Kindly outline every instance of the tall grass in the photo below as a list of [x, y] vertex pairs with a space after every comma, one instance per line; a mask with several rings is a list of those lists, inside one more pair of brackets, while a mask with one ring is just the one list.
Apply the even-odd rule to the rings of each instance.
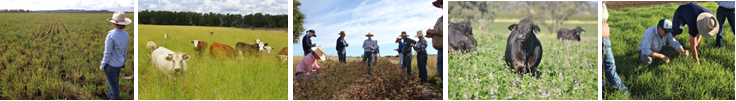
[[[288, 95], [288, 74], [286, 63], [278, 62], [277, 53], [284, 47], [288, 47], [287, 32], [281, 31], [243, 30], [245, 29], [213, 27], [173, 26], [151, 25], [140, 25], [139, 30], [140, 34], [138, 46], [140, 53], [138, 55], [140, 68], [139, 69], [139, 98], [148, 100], [152, 99], [181, 100], [197, 99], [204, 100], [218, 100], [222, 99], [237, 100], [286, 100]], [[271, 54], [263, 52], [259, 54], [247, 54], [242, 58], [239, 56], [228, 58], [217, 58], [209, 56], [209, 48], [200, 55], [196, 53], [193, 48], [192, 40], [198, 40], [207, 42], [209, 44], [216, 42], [228, 45], [234, 48], [237, 42], [254, 43], [256, 39], [260, 39], [267, 43], [274, 48]], [[188, 69], [183, 75], [176, 76], [176, 80], [167, 76], [157, 68], [152, 66], [148, 51], [144, 45], [149, 41], [153, 41], [160, 47], [165, 47], [173, 51], [182, 52], [191, 56], [191, 59], [187, 61]], [[168, 34], [171, 39], [164, 39], [163, 34]], [[214, 35], [209, 34], [214, 31]]]
[[[109, 18], [112, 13], [0, 13], [0, 43], [0, 80], [0, 100], [7, 99], [19, 100], [48, 99], [108, 99], [106, 93], [109, 89], [104, 72], [98, 70], [103, 56], [105, 37], [112, 28], [111, 23], [103, 19]], [[126, 75], [133, 75], [133, 49], [134, 29], [135, 25], [131, 24], [125, 30], [130, 36], [128, 47], [128, 59], [125, 63], [126, 68], [121, 69], [120, 80], [120, 92], [121, 99], [133, 100], [133, 80], [121, 79]], [[134, 20], [134, 13], [125, 15]]]
[[[615, 90], [610, 86], [605, 86], [603, 99], [609, 99], [622, 100], [657, 99], [661, 100], [670, 99], [703, 99], [701, 100], [719, 99], [723, 100], [727, 99], [734, 100], [734, 33], [732, 33], [731, 25], [725, 24], [723, 47], [719, 48], [715, 47], [715, 38], [702, 38], [699, 50], [700, 67], [692, 57], [686, 57], [682, 56], [671, 58], [670, 63], [665, 63], [659, 59], [654, 59], [653, 63], [648, 65], [642, 64], [638, 57], [638, 45], [640, 44], [642, 35], [645, 30], [650, 27], [655, 26], [660, 19], [666, 18], [671, 20], [674, 12], [680, 4], [668, 4], [647, 7], [635, 8], [628, 8], [617, 10], [609, 10], [610, 17], [608, 22], [611, 28], [611, 35], [612, 51], [616, 61], [617, 71], [624, 85], [628, 87], [630, 91], [630, 95], [624, 95], [622, 92]], [[681, 43], [686, 50], [691, 50], [686, 27], [685, 33], [677, 36], [676, 39]], [[713, 2], [701, 2], [700, 5], [716, 13], [717, 4]]]
[[474, 36], [478, 42], [477, 52], [468, 53], [464, 54], [454, 53], [449, 54], [448, 60], [449, 70], [449, 87], [448, 98], [454, 100], [549, 100], [553, 99], [558, 100], [593, 100], [598, 98], [597, 77], [598, 73], [597, 56], [597, 39], [594, 34], [598, 32], [595, 24], [566, 24], [561, 26], [568, 28], [573, 28], [576, 26], [580, 26], [589, 33], [582, 34], [580, 42], [565, 40], [561, 41], [556, 39], [556, 32], [546, 32], [546, 26], [538, 25], [544, 30], [537, 36], [542, 43], [544, 55], [538, 69], [537, 76], [533, 77], [528, 74], [521, 77], [516, 74], [512, 73], [512, 69], [506, 65], [504, 58], [504, 53], [506, 46], [506, 40], [510, 31], [506, 28], [513, 23], [507, 22], [500, 22], [492, 23], [487, 26], [488, 30], [482, 31], [478, 30], [478, 23], [485, 23], [483, 22], [472, 22]]

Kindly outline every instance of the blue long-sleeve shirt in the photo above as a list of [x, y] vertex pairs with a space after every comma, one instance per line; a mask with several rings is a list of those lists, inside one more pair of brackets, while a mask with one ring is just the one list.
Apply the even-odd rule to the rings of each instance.
[[126, 60], [128, 43], [130, 38], [127, 32], [124, 31], [120, 29], [114, 29], [110, 31], [109, 31], [107, 37], [106, 35], [105, 44], [105, 49], [103, 53], [104, 53], [100, 68], [104, 69], [105, 65], [109, 65], [113, 67], [122, 67], [125, 63]]
[[403, 41], [399, 41], [399, 43], [397, 51], [400, 53], [402, 53]]
[[[364, 52], [374, 52], [374, 49], [378, 48], [377, 47], [377, 43], [376, 45], [375, 41], [367, 39], [363, 42], [363, 46], [362, 46], [364, 50]], [[367, 47], [370, 46], [374, 48], [372, 49]]]
[[315, 47], [315, 44], [312, 43], [311, 36], [308, 34], [306, 35], [302, 38], [302, 47], [304, 52], [307, 53], [311, 53], [313, 50], [310, 48]]
[[411, 52], [412, 51], [408, 48], [412, 48], [411, 45], [411, 44], [415, 44], [418, 43], [414, 40], [409, 38], [405, 38], [404, 41], [404, 46], [402, 47], [403, 49], [402, 48], [402, 53], [406, 54], [410, 54]]
[[672, 29], [673, 29], [672, 34], [677, 35], [681, 34], [683, 31], [685, 23], [689, 26], [689, 32], [687, 32], [691, 35], [695, 35], [698, 34], [697, 25], [697, 18], [700, 13], [704, 13], [705, 12], [709, 13], [713, 13], [709, 10], [693, 2], [682, 5], [680, 5], [676, 10], [673, 17], [672, 24], [673, 24]]
[[348, 47], [348, 43], [343, 39], [345, 38], [340, 38], [340, 36], [337, 40], [336, 45], [336, 49], [337, 51], [341, 51], [345, 50], [345, 47]]
[[[668, 43], [673, 47], [678, 50], [682, 45], [671, 35], [673, 34], [667, 34], [667, 35], [663, 37], [659, 36], [657, 26], [653, 27], [647, 28], [643, 34], [642, 39], [642, 40], [639, 47], [640, 54], [649, 56], [652, 52], [660, 52], [664, 44], [664, 43]], [[613, 53], [609, 53], [607, 54], [611, 54]]]

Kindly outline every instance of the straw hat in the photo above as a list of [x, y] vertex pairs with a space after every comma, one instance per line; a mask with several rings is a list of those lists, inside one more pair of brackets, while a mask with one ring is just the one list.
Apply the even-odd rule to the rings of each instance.
[[422, 32], [422, 30], [421, 30], [417, 31], [417, 32], [416, 36], [419, 37], [424, 36]]
[[313, 53], [314, 56], [318, 56], [319, 57], [321, 61], [325, 61], [326, 59], [326, 57], [324, 51], [321, 47], [313, 47], [310, 49], [314, 50]]
[[402, 31], [400, 35], [400, 37], [407, 36], [408, 36], [405, 31]]
[[433, 2], [432, 1], [432, 5], [438, 8], [440, 8], [440, 6], [443, 1], [444, 0], [437, 0]]
[[340, 35], [345, 35], [345, 31], [340, 31], [342, 32], [338, 33]]
[[713, 37], [714, 36], [718, 33], [719, 27], [718, 23], [716, 19], [712, 13], [700, 13], [697, 18], [697, 28], [699, 33], [703, 36], [707, 38]]
[[364, 36], [370, 37], [375, 36], [373, 34], [369, 33]]
[[125, 17], [125, 13], [120, 11], [116, 11], [112, 16], [112, 18], [108, 18], [107, 21], [120, 25], [127, 25], [131, 23], [133, 21], [130, 19]]

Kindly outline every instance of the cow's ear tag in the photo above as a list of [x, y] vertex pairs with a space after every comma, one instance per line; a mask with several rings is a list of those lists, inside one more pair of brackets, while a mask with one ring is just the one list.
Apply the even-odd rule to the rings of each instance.
[[584, 32], [586, 31], [582, 31], [582, 34], [586, 33]]
[[538, 32], [540, 31], [534, 31], [535, 34], [538, 35]]

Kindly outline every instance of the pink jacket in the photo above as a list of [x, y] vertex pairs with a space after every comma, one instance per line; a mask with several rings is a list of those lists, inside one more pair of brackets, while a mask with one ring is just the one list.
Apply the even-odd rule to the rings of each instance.
[[317, 63], [315, 57], [311, 53], [302, 58], [302, 59], [299, 63], [296, 68], [295, 74], [300, 73], [309, 73], [311, 71], [315, 71], [312, 69], [319, 69], [320, 67]]

